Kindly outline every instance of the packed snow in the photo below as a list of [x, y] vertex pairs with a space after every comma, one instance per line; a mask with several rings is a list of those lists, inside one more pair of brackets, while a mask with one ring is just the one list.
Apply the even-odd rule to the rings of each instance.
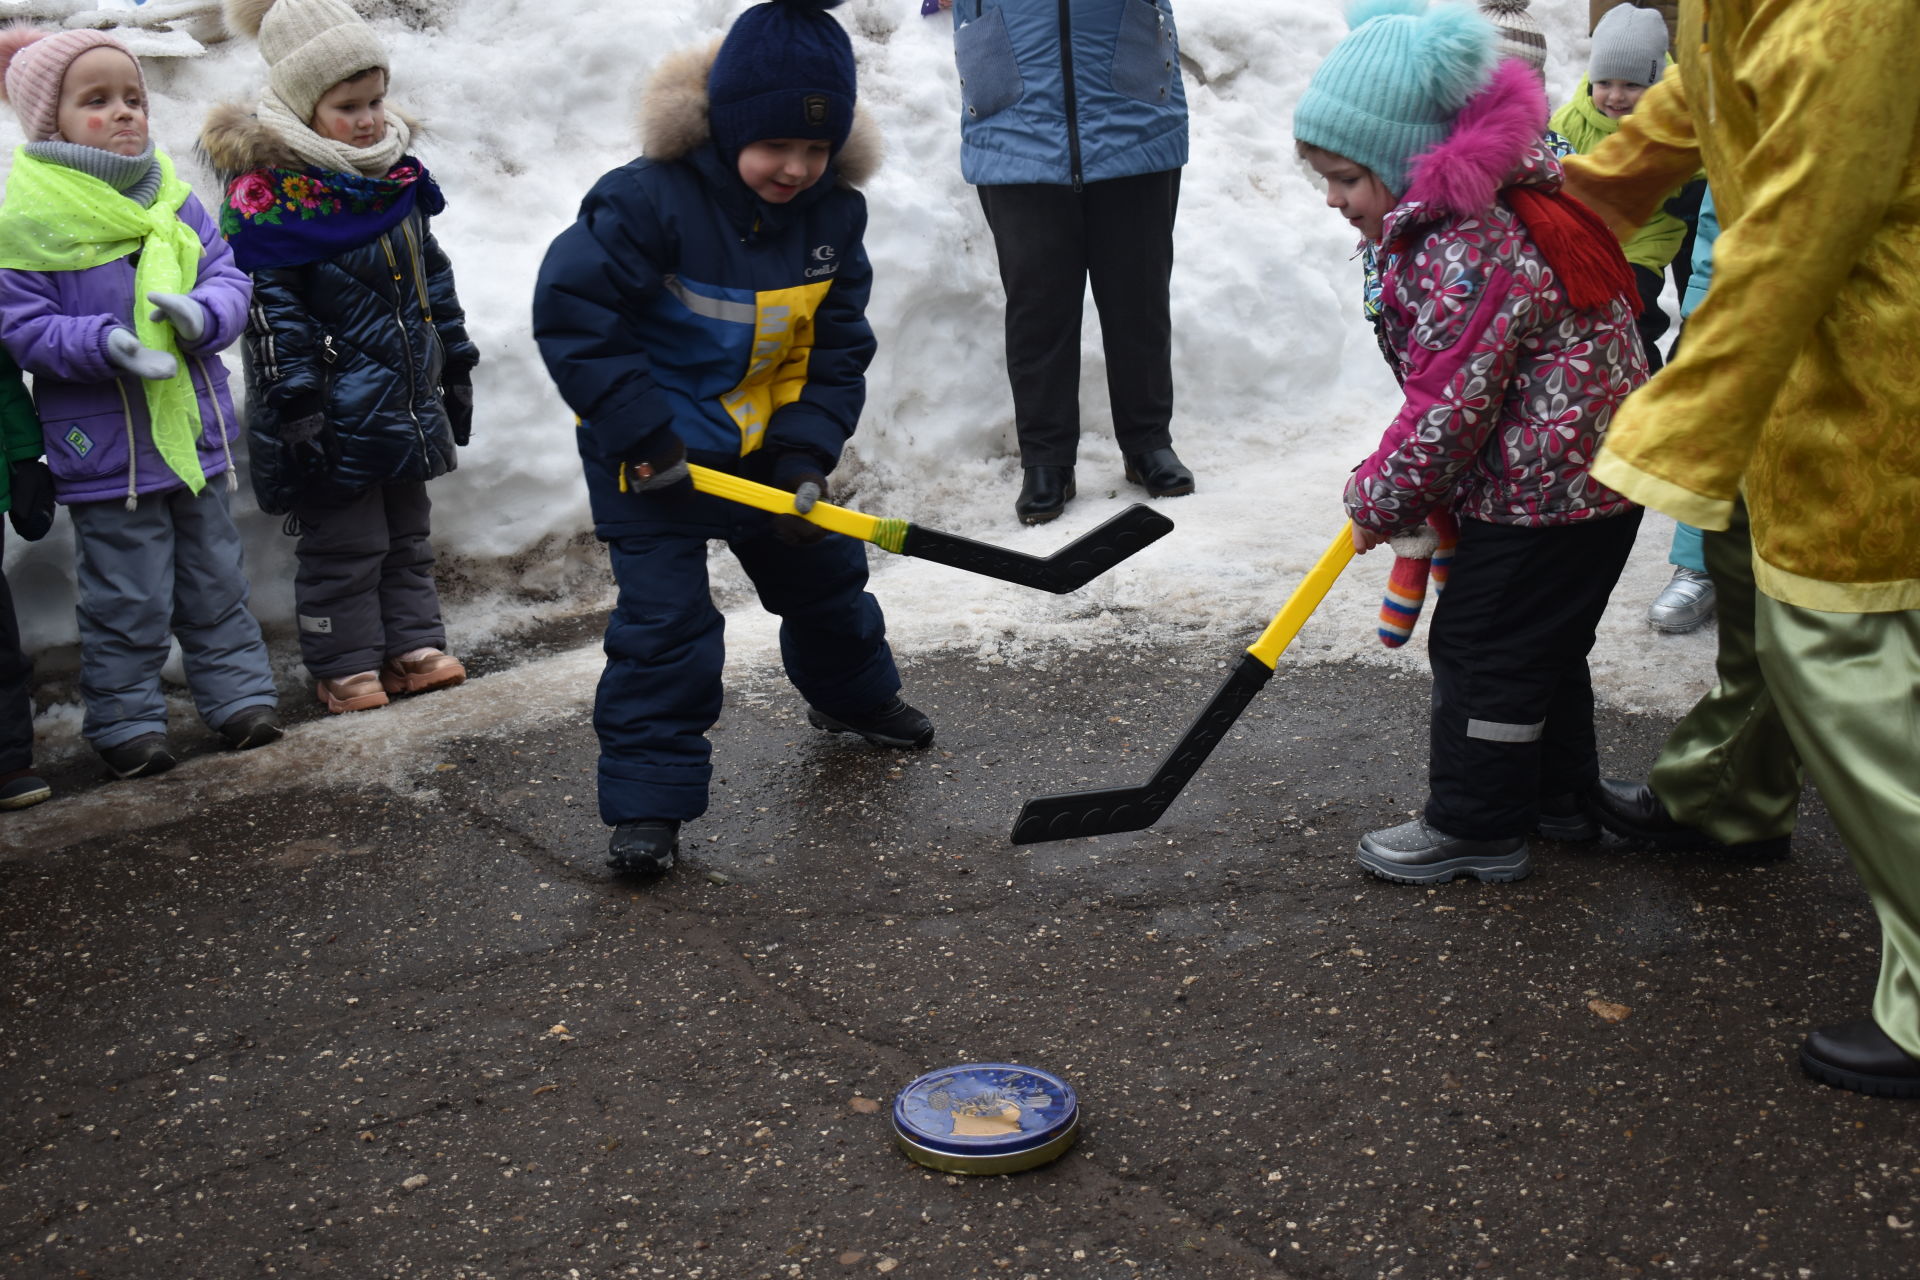
[[[1394, 412], [1395, 390], [1360, 315], [1353, 238], [1294, 157], [1289, 116], [1313, 69], [1345, 29], [1338, 0], [1175, 0], [1192, 121], [1192, 157], [1183, 177], [1174, 282], [1175, 447], [1198, 475], [1198, 493], [1159, 505], [1178, 527], [1158, 544], [1079, 592], [1058, 598], [873, 550], [873, 583], [899, 651], [971, 650], [984, 662], [1047, 661], [1098, 647], [1182, 642], [1229, 659], [1253, 638], [1341, 526], [1340, 486]], [[594, 544], [567, 411], [554, 392], [528, 333], [531, 289], [540, 258], [597, 175], [634, 155], [636, 89], [662, 53], [723, 33], [743, 0], [362, 0], [392, 52], [392, 101], [429, 126], [417, 148], [449, 196], [435, 232], [453, 259], [470, 328], [482, 351], [474, 438], [456, 473], [434, 483], [435, 539], [450, 575], [447, 612], [453, 650], [606, 598], [605, 559]], [[1085, 329], [1080, 497], [1055, 524], [1023, 529], [1010, 514], [1019, 474], [1003, 360], [1002, 301], [991, 238], [958, 163], [957, 87], [948, 15], [923, 19], [918, 0], [850, 0], [836, 10], [859, 56], [862, 101], [887, 136], [889, 161], [868, 189], [875, 282], [871, 317], [880, 340], [865, 418], [834, 488], [845, 505], [1044, 555], [1145, 495], [1124, 483], [1110, 428], [1096, 313], [1089, 302]], [[1614, 705], [1672, 713], [1690, 704], [1711, 678], [1712, 633], [1660, 637], [1645, 627], [1644, 608], [1665, 581], [1669, 521], [1650, 514], [1593, 656], [1598, 693]], [[211, 205], [219, 194], [193, 143], [212, 104], [255, 97], [265, 69], [251, 41], [218, 39], [198, 17], [179, 55], [146, 58], [156, 136]], [[1391, 557], [1383, 550], [1355, 562], [1297, 641], [1289, 661], [1363, 658], [1404, 670], [1424, 669], [1423, 640], [1389, 653], [1373, 633]], [[74, 644], [72, 536], [66, 520], [40, 545], [7, 538], [5, 564], [30, 652]], [[255, 602], [280, 662], [292, 669], [292, 543], [243, 487], [236, 497]], [[720, 547], [713, 565], [736, 671], [774, 660], [774, 627]], [[1549, 97], [1562, 102], [1584, 66], [1586, 0], [1535, 0], [1532, 11], [1549, 35]], [[77, 750], [77, 706], [41, 707], [41, 752]], [[103, 4], [0, 0], [0, 16], [61, 16]], [[21, 141], [10, 112], [0, 124], [0, 155]], [[167, 9], [205, 9], [204, 0], [165, 0]]]

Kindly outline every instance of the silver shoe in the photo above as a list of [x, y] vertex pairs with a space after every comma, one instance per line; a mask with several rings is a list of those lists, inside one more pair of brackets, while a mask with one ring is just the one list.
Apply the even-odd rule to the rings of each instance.
[[1696, 630], [1712, 617], [1715, 610], [1716, 590], [1707, 572], [1677, 566], [1672, 578], [1648, 609], [1648, 622], [1655, 629], [1666, 633], [1681, 634]]
[[1530, 857], [1524, 836], [1497, 840], [1475, 840], [1450, 836], [1417, 819], [1395, 827], [1366, 834], [1359, 843], [1357, 861], [1374, 876], [1401, 883], [1422, 885], [1448, 882], [1460, 875], [1470, 875], [1483, 882], [1508, 882], [1525, 878], [1531, 871]]

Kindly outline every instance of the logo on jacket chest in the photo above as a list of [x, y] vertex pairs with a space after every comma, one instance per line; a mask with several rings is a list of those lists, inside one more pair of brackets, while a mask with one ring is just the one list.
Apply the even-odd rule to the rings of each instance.
[[808, 255], [814, 264], [805, 269], [804, 275], [810, 279], [834, 274], [838, 266], [836, 249], [830, 244], [823, 244], [813, 249]]

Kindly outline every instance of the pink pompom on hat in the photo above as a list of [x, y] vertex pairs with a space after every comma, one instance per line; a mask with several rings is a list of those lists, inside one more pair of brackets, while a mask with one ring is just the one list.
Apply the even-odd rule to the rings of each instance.
[[12, 105], [30, 142], [44, 142], [58, 137], [58, 107], [65, 74], [73, 61], [94, 48], [107, 47], [121, 51], [133, 62], [145, 93], [144, 77], [137, 58], [125, 44], [103, 30], [79, 29], [50, 33], [25, 23], [0, 28], [0, 100]]

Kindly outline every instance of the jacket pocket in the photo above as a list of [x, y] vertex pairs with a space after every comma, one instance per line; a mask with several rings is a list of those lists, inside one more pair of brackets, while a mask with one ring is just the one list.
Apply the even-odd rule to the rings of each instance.
[[1177, 69], [1178, 53], [1177, 33], [1173, 15], [1150, 0], [1125, 0], [1111, 71], [1112, 89], [1125, 96], [1155, 104], [1170, 102]]
[[1001, 11], [997, 7], [955, 30], [955, 58], [960, 78], [965, 116], [970, 121], [988, 118], [1019, 101], [1024, 92], [1024, 84]]

